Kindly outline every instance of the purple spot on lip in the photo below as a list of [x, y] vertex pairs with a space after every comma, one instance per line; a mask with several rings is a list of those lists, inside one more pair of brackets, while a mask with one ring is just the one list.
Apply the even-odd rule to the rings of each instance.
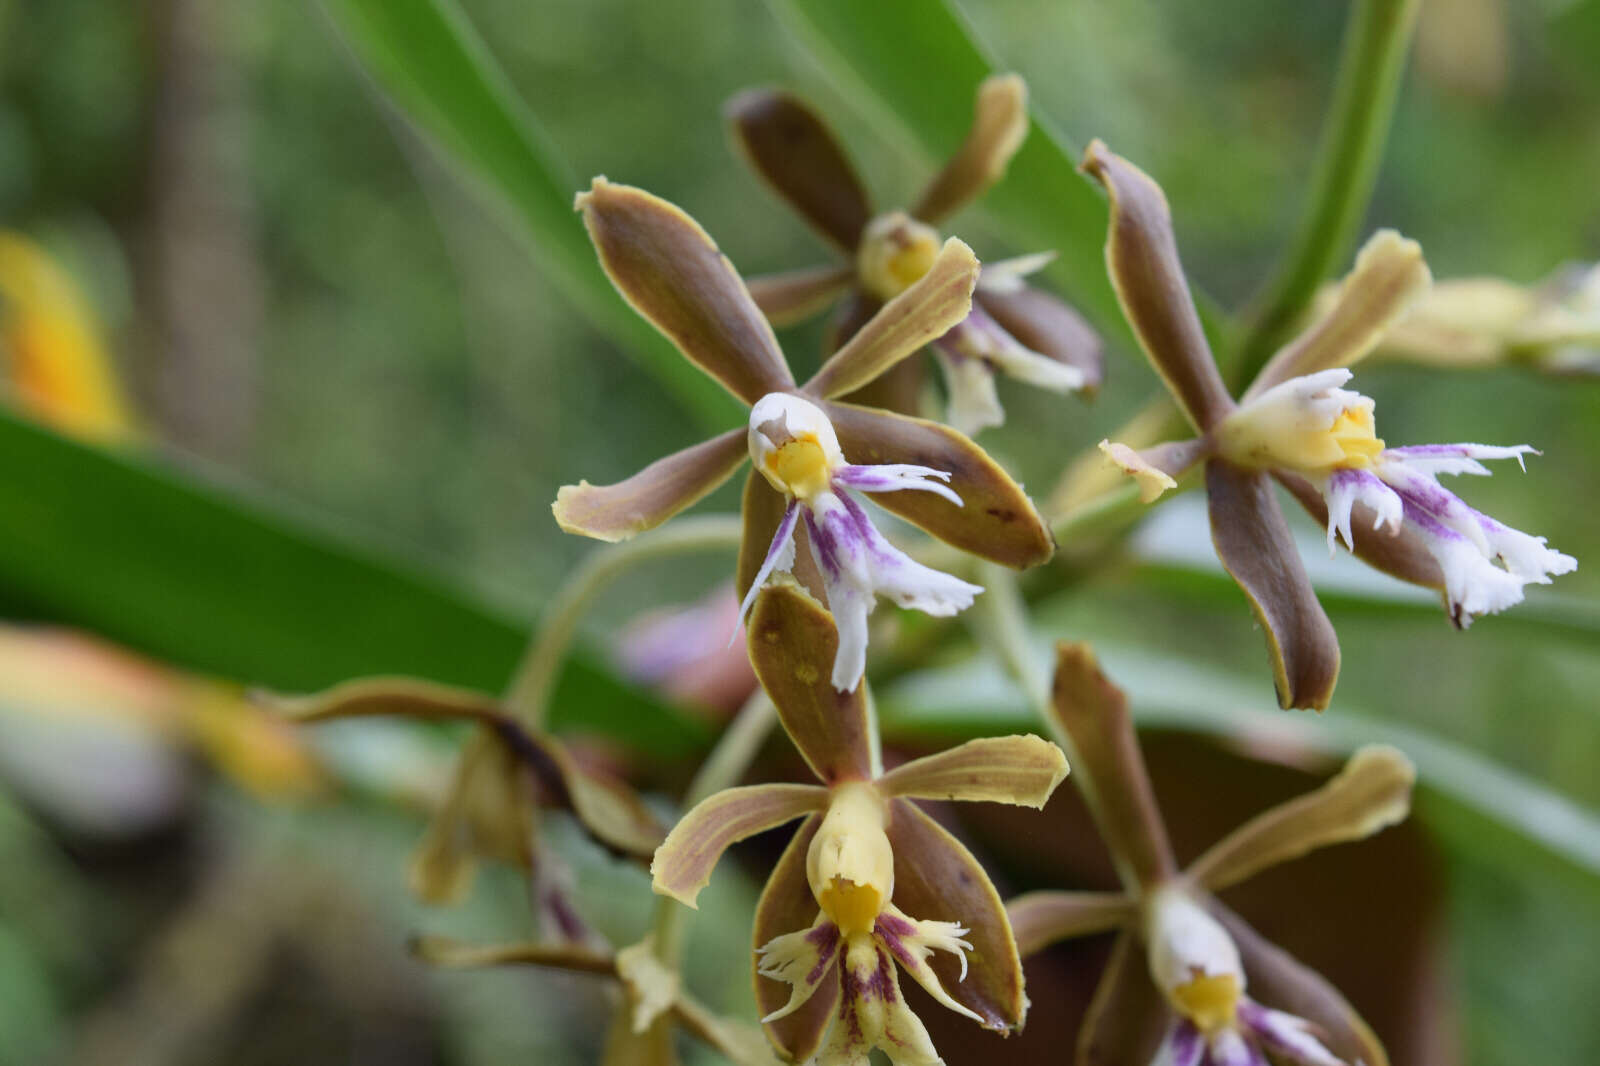
[[818, 949], [818, 961], [806, 978], [806, 984], [815, 985], [823, 978], [832, 963], [839, 944], [840, 934], [837, 926], [830, 922], [814, 928], [806, 934], [804, 939]]

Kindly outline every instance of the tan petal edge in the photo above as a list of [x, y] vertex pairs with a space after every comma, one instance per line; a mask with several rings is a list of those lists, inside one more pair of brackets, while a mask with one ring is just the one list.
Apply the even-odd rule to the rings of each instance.
[[530, 942], [493, 945], [468, 944], [440, 936], [424, 935], [413, 937], [408, 943], [413, 956], [431, 965], [448, 968], [473, 968], [506, 965], [531, 965], [570, 971], [606, 975], [615, 975], [615, 960], [611, 953], [573, 945], [556, 945]]
[[1265, 635], [1280, 707], [1325, 710], [1331, 701], [1340, 666], [1340, 653], [1336, 634], [1315, 593], [1266, 473], [1247, 471], [1215, 457], [1205, 467], [1212, 540], [1221, 563], [1243, 591]]
[[684, 815], [658, 848], [651, 865], [653, 891], [695, 908], [697, 895], [706, 886], [719, 859], [732, 844], [822, 808], [827, 803], [827, 791], [819, 786], [794, 784], [765, 784], [730, 788], [716, 792]]
[[679, 348], [683, 355], [744, 401], [751, 404], [767, 393], [792, 387], [793, 379], [768, 321], [753, 301], [740, 276], [702, 227], [679, 207], [644, 190], [595, 177], [589, 190], [576, 196], [575, 207], [581, 213], [604, 270], [623, 298]]
[[1220, 891], [1271, 867], [1332, 844], [1361, 840], [1403, 820], [1409, 812], [1411, 791], [1416, 775], [1414, 764], [1400, 751], [1385, 745], [1369, 745], [1356, 751], [1338, 774], [1317, 790], [1274, 807], [1247, 822], [1205, 852], [1186, 872], [1187, 876], [1211, 891]]
[[979, 197], [1003, 176], [1011, 160], [1027, 136], [1029, 125], [1026, 83], [1018, 74], [1008, 73], [992, 75], [984, 79], [976, 89], [973, 120], [963, 142], [921, 194], [911, 212], [913, 216], [930, 223], [937, 223]]
[[980, 272], [980, 264], [969, 246], [955, 237], [947, 239], [927, 274], [886, 304], [835, 352], [803, 388], [812, 396], [833, 398], [862, 388], [964, 320], [971, 310], [972, 297]]
[[1431, 276], [1419, 244], [1388, 228], [1374, 234], [1359, 252], [1352, 270], [1341, 283], [1330, 308], [1306, 330], [1272, 357], [1245, 393], [1245, 401], [1286, 380], [1332, 368], [1352, 366], [1366, 357], [1429, 289]]
[[653, 528], [702, 499], [732, 476], [748, 454], [747, 431], [743, 426], [658, 460], [631, 477], [611, 485], [595, 486], [586, 481], [561, 487], [551, 509], [559, 526], [565, 532], [609, 542], [622, 541]]
[[902, 764], [878, 779], [878, 789], [883, 795], [936, 800], [985, 801], [1041, 808], [1068, 773], [1067, 760], [1056, 745], [1032, 734], [974, 739], [956, 747]]
[[1168, 203], [1162, 190], [1148, 175], [1095, 140], [1086, 151], [1081, 169], [1099, 181], [1110, 195], [1110, 223], [1106, 248], [1107, 266], [1122, 309], [1151, 362], [1188, 413], [1195, 427], [1203, 432], [1221, 420], [1235, 406], [1224, 385], [1207, 342], [1178, 255]]

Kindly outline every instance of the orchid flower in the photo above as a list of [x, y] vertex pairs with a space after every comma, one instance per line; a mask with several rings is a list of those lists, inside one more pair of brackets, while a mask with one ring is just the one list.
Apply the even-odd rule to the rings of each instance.
[[[826, 241], [849, 260], [846, 264], [751, 279], [754, 300], [775, 324], [785, 324], [810, 317], [843, 297], [830, 330], [830, 348], [845, 343], [884, 305], [921, 279], [934, 264], [941, 244], [935, 226], [977, 198], [1001, 177], [1028, 133], [1026, 86], [1017, 75], [997, 75], [984, 80], [977, 89], [973, 124], [961, 146], [909, 210], [874, 215], [860, 179], [825, 123], [801, 99], [776, 90], [748, 90], [727, 105], [734, 138], [749, 163]], [[1101, 379], [1100, 339], [1077, 313], [1052, 296], [1027, 286], [1022, 279], [1049, 264], [1051, 252], [984, 265], [970, 313], [932, 341], [931, 347], [944, 375], [948, 400], [946, 422], [968, 435], [1005, 421], [994, 382], [996, 372], [1055, 392], [1094, 391]], [[904, 412], [915, 411], [922, 368], [909, 360], [861, 395], [862, 401]]]
[[318, 694], [300, 697], [261, 696], [263, 701], [300, 722], [311, 723], [390, 715], [420, 720], [472, 722], [478, 726], [461, 757], [461, 765], [412, 862], [412, 890], [427, 902], [440, 903], [458, 900], [469, 888], [478, 860], [486, 858], [508, 863], [528, 874], [540, 923], [550, 942], [570, 944], [593, 942], [594, 936], [572, 903], [561, 864], [541, 846], [538, 825], [540, 808], [568, 809], [588, 834], [619, 853], [648, 856], [664, 837], [661, 825], [625, 783], [583, 765], [553, 736], [524, 728], [499, 702], [474, 692], [418, 680], [398, 678], [372, 678], [343, 683]]
[[1427, 289], [1431, 279], [1418, 245], [1386, 229], [1370, 238], [1325, 315], [1274, 355], [1237, 403], [1228, 393], [1211, 354], [1183, 274], [1166, 199], [1153, 179], [1097, 142], [1090, 145], [1082, 167], [1106, 187], [1112, 203], [1106, 258], [1123, 311], [1147, 354], [1199, 435], [1193, 439], [1157, 445], [1142, 452], [1108, 441], [1101, 444], [1111, 461], [1137, 480], [1147, 503], [1176, 483], [1176, 477], [1203, 462], [1214, 545], [1224, 566], [1246, 593], [1268, 639], [1279, 700], [1283, 707], [1326, 708], [1336, 682], [1340, 658], [1337, 637], [1313, 590], [1270, 484], [1276, 478], [1327, 529], [1330, 552], [1339, 539], [1361, 558], [1396, 577], [1440, 591], [1451, 622], [1464, 629], [1476, 616], [1503, 610], [1523, 599], [1523, 587], [1575, 569], [1575, 560], [1472, 509], [1437, 481], [1440, 475], [1490, 473], [1478, 460], [1521, 458], [1533, 448], [1459, 444], [1390, 448], [1376, 435], [1373, 400], [1341, 387], [1352, 378], [1346, 367], [1363, 359]]
[[898, 973], [903, 970], [943, 1006], [1002, 1033], [1020, 1026], [1027, 1006], [1014, 940], [1000, 900], [983, 869], [966, 849], [913, 803], [913, 799], [990, 801], [1041, 808], [1068, 770], [1056, 746], [1032, 735], [982, 739], [881, 772], [877, 769], [868, 699], [863, 687], [841, 693], [824, 678], [839, 639], [830, 613], [797, 585], [786, 582], [766, 587], [755, 602], [748, 637], [751, 659], [781, 722], [821, 784], [767, 784], [730, 788], [711, 796], [686, 814], [656, 852], [652, 868], [655, 891], [691, 906], [728, 846], [796, 819], [804, 819], [765, 885], [757, 910], [754, 937], [757, 994], [767, 1034], [783, 1058], [800, 1063], [816, 1056], [817, 1066], [858, 1066], [877, 1046], [898, 1066], [930, 1066], [941, 1062], [922, 1022], [903, 1000]]
[[598, 179], [577, 201], [605, 269], [623, 296], [698, 365], [751, 407], [747, 424], [658, 461], [631, 478], [611, 486], [571, 485], [561, 488], [552, 509], [562, 530], [613, 542], [657, 526], [725, 482], [749, 456], [757, 467], [746, 482], [743, 505], [744, 534], [738, 567], [739, 594], [745, 599], [775, 572], [790, 570], [832, 606], [844, 632], [840, 660], [828, 670], [838, 688], [854, 689], [864, 671], [867, 617], [880, 594], [931, 614], [951, 614], [969, 604], [980, 588], [920, 566], [888, 544], [852, 494], [870, 492], [881, 506], [958, 548], [1017, 569], [1045, 562], [1055, 550], [1049, 530], [1022, 489], [968, 437], [935, 423], [833, 400], [869, 382], [966, 317], [979, 267], [969, 248], [958, 240], [947, 241], [923, 277], [887, 304], [805, 384], [797, 387], [771, 330], [734, 269], [701, 228], [679, 209], [647, 192]]
[[1007, 906], [1024, 956], [1057, 941], [1115, 929], [1121, 931], [1079, 1037], [1079, 1066], [1112, 1061], [1167, 1066], [1265, 1066], [1267, 1058], [1307, 1066], [1388, 1066], [1384, 1050], [1370, 1029], [1329, 982], [1262, 938], [1212, 895], [1262, 871], [1328, 845], [1364, 839], [1406, 818], [1415, 771], [1408, 759], [1394, 748], [1378, 745], [1361, 748], [1322, 788], [1259, 814], [1180, 871], [1167, 838], [1122, 692], [1103, 675], [1087, 645], [1061, 644], [1051, 705], [1058, 724], [1072, 741], [1096, 820], [1126, 887], [1121, 893], [1042, 891], [1022, 895]]

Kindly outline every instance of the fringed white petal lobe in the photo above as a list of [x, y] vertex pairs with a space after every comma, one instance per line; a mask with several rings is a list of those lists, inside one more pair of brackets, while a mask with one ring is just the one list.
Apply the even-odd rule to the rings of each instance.
[[1326, 1047], [1313, 1035], [1307, 1022], [1293, 1015], [1264, 1007], [1247, 999], [1239, 1006], [1239, 1021], [1267, 1050], [1280, 1057], [1304, 1066], [1348, 1066], [1345, 1062]]
[[882, 492], [906, 490], [934, 492], [959, 507], [963, 505], [962, 499], [946, 484], [951, 476], [948, 472], [913, 464], [884, 464], [880, 465], [847, 465], [834, 472], [835, 483], [864, 492]]
[[983, 264], [977, 285], [977, 290], [1002, 294], [1018, 292], [1025, 287], [1024, 278], [1045, 268], [1058, 256], [1054, 250], [1047, 250]]
[[967, 975], [967, 952], [972, 951], [972, 944], [963, 938], [969, 930], [955, 922], [912, 919], [891, 904], [885, 906], [874, 928], [874, 935], [908, 973], [932, 995], [942, 1006], [982, 1024], [983, 1018], [950, 996], [927, 961], [936, 949], [954, 953], [961, 961], [960, 981]]
[[1323, 489], [1328, 513], [1327, 538], [1330, 556], [1336, 551], [1336, 535], [1343, 540], [1348, 548], [1354, 550], [1352, 523], [1353, 508], [1359, 503], [1368, 507], [1374, 514], [1374, 530], [1387, 527], [1391, 534], [1398, 533], [1403, 519], [1403, 502], [1398, 494], [1369, 471], [1362, 469], [1338, 469], [1329, 474]]
[[828, 492], [810, 500], [806, 517], [811, 543], [837, 625], [840, 642], [831, 680], [839, 691], [852, 691], [864, 672], [867, 637], [867, 617], [875, 605], [875, 595], [882, 594], [902, 606], [936, 616], [949, 616], [967, 608], [982, 588], [913, 561], [883, 538], [861, 507], [845, 492]]
[[787, 1016], [805, 1004], [824, 980], [837, 980], [835, 965], [841, 944], [839, 928], [819, 912], [818, 920], [808, 929], [778, 936], [757, 950], [757, 971], [763, 976], [788, 983], [792, 986], [790, 998], [785, 1004], [762, 1019], [762, 1023], [769, 1023]]
[[985, 360], [950, 351], [943, 344], [935, 343], [933, 350], [944, 379], [947, 395], [945, 422], [970, 438], [985, 429], [1002, 425], [1005, 420], [1005, 412], [999, 400], [994, 369]]
[[1260, 1050], [1247, 1041], [1237, 1029], [1225, 1028], [1211, 1035], [1209, 1042], [1209, 1058], [1210, 1066], [1269, 1066], [1265, 1057]]

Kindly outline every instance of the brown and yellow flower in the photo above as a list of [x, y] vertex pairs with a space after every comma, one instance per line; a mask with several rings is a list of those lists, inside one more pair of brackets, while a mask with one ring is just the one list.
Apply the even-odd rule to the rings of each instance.
[[572, 901], [559, 862], [540, 845], [539, 812], [543, 809], [567, 810], [595, 840], [619, 852], [640, 857], [651, 854], [664, 836], [663, 827], [624, 782], [584, 765], [554, 736], [525, 728], [501, 703], [479, 693], [414, 679], [372, 678], [343, 683], [318, 694], [300, 697], [263, 696], [259, 698], [299, 721], [309, 723], [393, 715], [423, 721], [462, 721], [476, 724], [451, 785], [412, 861], [411, 884], [418, 897], [433, 903], [453, 902], [466, 892], [480, 859], [503, 862], [526, 873], [542, 930], [552, 942], [581, 943], [594, 938]]
[[781, 1054], [797, 1063], [816, 1055], [823, 1066], [864, 1063], [875, 1046], [899, 1066], [940, 1062], [923, 1024], [904, 1002], [897, 973], [903, 969], [943, 1005], [1000, 1032], [1020, 1026], [1027, 1005], [1010, 924], [988, 877], [967, 850], [913, 803], [913, 799], [990, 801], [1041, 807], [1068, 770], [1056, 745], [1029, 735], [981, 739], [882, 772], [865, 688], [840, 693], [826, 679], [838, 639], [830, 613], [795, 584], [782, 582], [765, 589], [757, 599], [749, 630], [750, 656], [785, 728], [821, 784], [766, 784], [725, 789], [688, 812], [659, 847], [652, 868], [656, 891], [691, 905], [730, 844], [798, 818], [805, 819], [767, 882], [758, 906], [754, 932], [756, 990], [767, 1033]]
[[1353, 376], [1347, 368], [1365, 358], [1432, 282], [1419, 245], [1385, 229], [1370, 238], [1323, 315], [1273, 356], [1236, 403], [1221, 378], [1184, 278], [1165, 195], [1150, 177], [1096, 140], [1087, 151], [1082, 168], [1106, 187], [1112, 201], [1106, 259], [1121, 307], [1146, 353], [1198, 434], [1194, 439], [1161, 444], [1142, 452], [1107, 441], [1101, 445], [1110, 460], [1136, 480], [1147, 503], [1194, 465], [1203, 463], [1213, 542], [1223, 565], [1244, 591], [1266, 634], [1281, 706], [1325, 709], [1336, 684], [1341, 655], [1334, 631], [1313, 590], [1271, 486], [1275, 478], [1327, 529], [1330, 553], [1340, 538], [1358, 556], [1393, 576], [1440, 591], [1451, 622], [1464, 628], [1478, 615], [1504, 610], [1523, 599], [1523, 587], [1575, 569], [1575, 560], [1470, 508], [1438, 481], [1440, 475], [1489, 474], [1479, 460], [1519, 459], [1533, 448], [1465, 444], [1389, 447], [1376, 436], [1373, 400], [1342, 387]]
[[552, 509], [563, 530], [609, 541], [621, 540], [658, 525], [720, 486], [750, 457], [755, 468], [746, 482], [743, 505], [744, 535], [738, 566], [739, 593], [746, 598], [774, 572], [791, 571], [830, 603], [842, 629], [841, 657], [829, 670], [836, 687], [855, 688], [865, 666], [866, 620], [879, 594], [930, 614], [949, 615], [966, 607], [980, 588], [915, 563], [880, 534], [855, 497], [869, 493], [881, 506], [958, 548], [1018, 569], [1045, 562], [1055, 550], [1051, 534], [1022, 488], [965, 435], [935, 423], [835, 400], [868, 383], [967, 316], [979, 267], [969, 248], [956, 239], [947, 241], [924, 276], [887, 303], [801, 387], [796, 385], [770, 327], [732, 266], [700, 227], [678, 208], [644, 191], [599, 179], [577, 200], [603, 265], [622, 295], [690, 359], [751, 407], [747, 424], [655, 462], [633, 477], [611, 486], [569, 485], [561, 489]]
[[1078, 1063], [1160, 1063], [1166, 1066], [1256, 1066], [1272, 1059], [1310, 1066], [1387, 1066], [1384, 1048], [1349, 1004], [1325, 979], [1267, 941], [1211, 895], [1320, 847], [1364, 839], [1407, 817], [1415, 771], [1409, 760], [1393, 747], [1369, 746], [1356, 751], [1341, 772], [1316, 791], [1270, 809], [1248, 822], [1180, 870], [1170, 847], [1122, 692], [1103, 675], [1087, 645], [1060, 644], [1052, 703], [1056, 720], [1076, 750], [1076, 774], [1124, 885], [1123, 893], [1042, 891], [1021, 896], [1008, 904], [1019, 947], [1025, 956], [1059, 940], [1121, 929], [1112, 957], [1080, 1032]]
[[[935, 227], [981, 195], [1002, 176], [1028, 134], [1027, 92], [1019, 75], [992, 76], [978, 85], [973, 123], [963, 143], [909, 209], [874, 214], [861, 181], [825, 123], [803, 101], [784, 91], [761, 89], [740, 93], [727, 105], [734, 139], [751, 165], [847, 262], [750, 280], [756, 302], [774, 323], [784, 324], [813, 316], [842, 298], [830, 329], [830, 350], [850, 339], [881, 307], [928, 274], [941, 244]], [[1025, 285], [1024, 278], [1048, 264], [1051, 252], [985, 264], [969, 314], [930, 342], [944, 376], [948, 398], [946, 422], [970, 434], [1004, 421], [993, 378], [997, 372], [1036, 386], [1062, 392], [1095, 390], [1101, 379], [1101, 342], [1078, 313], [1051, 295]], [[908, 360], [864, 394], [862, 399], [903, 412], [915, 411], [921, 376], [920, 364]]]

